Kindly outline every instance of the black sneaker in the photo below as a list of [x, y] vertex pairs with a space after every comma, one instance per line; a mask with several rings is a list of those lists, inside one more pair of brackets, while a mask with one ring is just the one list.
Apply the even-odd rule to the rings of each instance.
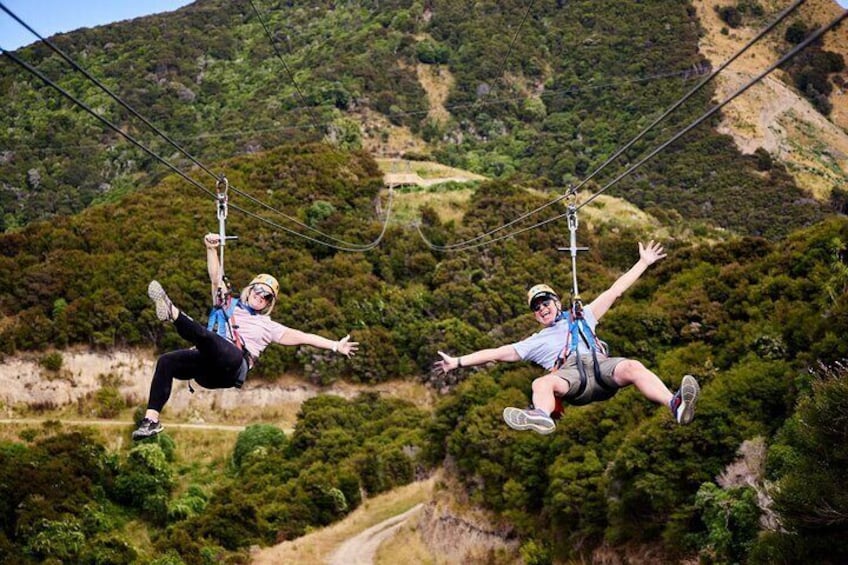
[[148, 290], [148, 295], [155, 305], [156, 313], [157, 318], [161, 321], [172, 321], [175, 319], [172, 315], [172, 303], [161, 285], [158, 281], [154, 280], [149, 283]]
[[164, 427], [157, 421], [155, 421], [145, 418], [140, 423], [138, 429], [132, 433], [132, 440], [138, 440], [148, 438], [154, 436], [163, 431]]
[[525, 410], [512, 407], [506, 407], [503, 412], [503, 417], [508, 426], [516, 430], [533, 430], [540, 434], [545, 435], [549, 434], [555, 430], [556, 425], [552, 418], [540, 409], [529, 409]]
[[699, 385], [695, 378], [690, 375], [684, 375], [680, 388], [674, 395], [670, 404], [670, 408], [677, 423], [684, 425], [688, 424], [693, 420], [694, 416], [695, 405], [699, 394]]

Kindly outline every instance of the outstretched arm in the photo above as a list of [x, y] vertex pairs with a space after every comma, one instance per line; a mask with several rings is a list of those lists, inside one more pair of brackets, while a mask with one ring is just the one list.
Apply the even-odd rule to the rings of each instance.
[[349, 334], [343, 338], [337, 341], [332, 340], [318, 335], [297, 330], [288, 327], [278, 342], [283, 345], [310, 345], [319, 348], [331, 350], [350, 357], [358, 350], [358, 342], [351, 342]]
[[468, 354], [457, 357], [452, 357], [441, 351], [438, 352], [442, 359], [434, 364], [434, 368], [446, 373], [459, 367], [465, 367], [474, 366], [494, 361], [508, 362], [519, 361], [520, 357], [515, 349], [512, 345], [505, 345], [500, 347], [481, 350]]
[[224, 288], [223, 275], [218, 254], [218, 248], [220, 244], [220, 238], [219, 234], [209, 233], [204, 236], [204, 244], [206, 248], [207, 260], [207, 268], [210, 280], [212, 301], [213, 305], [217, 302], [218, 288]]
[[619, 297], [646, 271], [649, 266], [666, 256], [662, 245], [651, 240], [647, 245], [639, 244], [640, 259], [607, 290], [590, 303], [589, 307], [598, 321], [609, 309], [615, 301]]

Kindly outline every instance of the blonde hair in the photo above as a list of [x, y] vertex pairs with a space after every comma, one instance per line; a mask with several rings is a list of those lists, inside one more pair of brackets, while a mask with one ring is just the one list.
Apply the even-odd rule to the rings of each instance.
[[[254, 286], [259, 283], [255, 283], [247, 286], [242, 289], [240, 296], [240, 302], [247, 306], [249, 305], [249, 295]], [[262, 310], [258, 310], [257, 313], [261, 315], [269, 315], [273, 309], [276, 303], [276, 296], [272, 294], [271, 300], [267, 304]]]

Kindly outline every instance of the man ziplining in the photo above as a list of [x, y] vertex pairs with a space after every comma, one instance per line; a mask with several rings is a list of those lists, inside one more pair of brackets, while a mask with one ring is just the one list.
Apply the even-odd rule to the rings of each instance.
[[[608, 356], [606, 345], [595, 336], [595, 329], [599, 321], [615, 302], [652, 264], [666, 256], [660, 244], [651, 241], [646, 245], [639, 243], [639, 260], [609, 288], [584, 308], [576, 294], [570, 309], [564, 311], [558, 294], [549, 285], [537, 284], [528, 291], [527, 302], [543, 329], [529, 337], [518, 342], [454, 357], [439, 351], [441, 358], [433, 367], [446, 373], [451, 370], [495, 361], [510, 362], [529, 360], [545, 368], [548, 373], [532, 382], [532, 406], [526, 410], [508, 406], [503, 412], [503, 418], [510, 427], [517, 430], [532, 430], [544, 435], [555, 431], [556, 424], [552, 417], [559, 399], [570, 405], [582, 405], [611, 398], [619, 389], [633, 384], [647, 398], [655, 403], [668, 406], [677, 424], [688, 424], [692, 421], [700, 387], [695, 378], [689, 375], [684, 376], [679, 390], [673, 394], [660, 378], [637, 360]], [[572, 241], [572, 252], [577, 251]]]

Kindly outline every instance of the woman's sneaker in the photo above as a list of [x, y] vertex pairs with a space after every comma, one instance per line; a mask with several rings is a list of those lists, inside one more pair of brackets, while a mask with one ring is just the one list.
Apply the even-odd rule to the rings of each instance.
[[151, 420], [145, 417], [140, 423], [138, 429], [132, 433], [132, 440], [138, 440], [148, 438], [154, 436], [163, 431], [164, 428], [160, 422]]
[[148, 289], [148, 295], [155, 304], [156, 314], [157, 318], [161, 321], [173, 321], [174, 319], [172, 312], [172, 304], [166, 293], [161, 285], [158, 281], [154, 280], [150, 282]]
[[695, 405], [700, 391], [698, 383], [695, 378], [690, 375], [684, 375], [680, 388], [674, 395], [670, 403], [670, 408], [677, 423], [684, 425], [688, 424], [693, 420], [694, 416]]
[[556, 425], [552, 418], [543, 411], [539, 409], [529, 409], [525, 410], [512, 407], [506, 407], [503, 412], [503, 417], [508, 426], [516, 430], [533, 430], [540, 434], [545, 435], [549, 434], [555, 430]]

